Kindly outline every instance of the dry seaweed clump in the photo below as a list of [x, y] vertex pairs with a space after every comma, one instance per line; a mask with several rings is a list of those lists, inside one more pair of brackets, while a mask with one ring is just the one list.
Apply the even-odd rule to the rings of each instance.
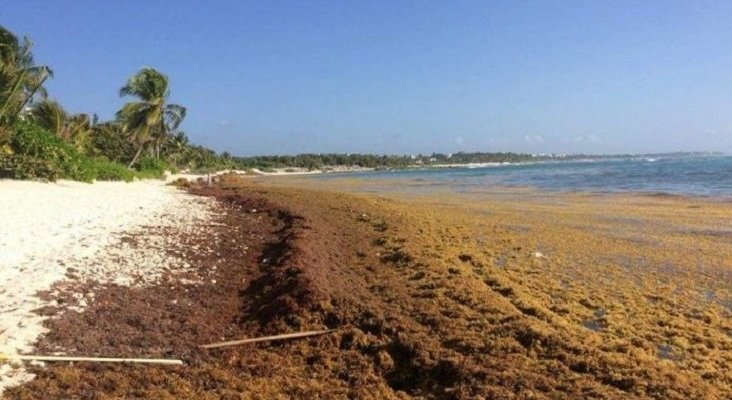
[[[732, 359], [732, 328], [722, 302], [728, 292], [712, 283], [725, 271], [709, 267], [702, 279], [689, 270], [689, 247], [677, 248], [681, 243], [690, 243], [686, 233], [676, 231], [684, 221], [666, 220], [666, 214], [685, 206], [681, 203], [625, 204], [626, 209], [606, 207], [601, 214], [581, 201], [560, 207], [544, 202], [500, 202], [453, 205], [449, 202], [403, 201], [327, 191], [275, 187], [229, 177], [209, 187], [193, 186], [191, 192], [217, 198], [228, 210], [211, 254], [189, 254], [191, 264], [203, 269], [216, 268], [211, 283], [140, 290], [107, 288], [85, 314], [65, 315], [51, 323], [52, 332], [40, 346], [98, 352], [137, 353], [150, 350], [183, 356], [188, 365], [176, 369], [93, 366], [53, 366], [38, 371], [40, 378], [10, 393], [19, 398], [39, 398], [38, 391], [69, 397], [243, 398], [530, 399], [655, 399], [730, 398], [732, 377], [726, 367]], [[190, 345], [194, 343], [323, 328], [339, 328], [338, 332], [313, 339], [201, 352]], [[717, 250], [717, 257], [729, 257], [729, 249], [713, 238], [695, 240], [694, 246]], [[654, 213], [648, 224], [635, 225], [643, 234], [628, 229], [629, 221], [611, 219], [628, 214], [648, 218], [649, 209]], [[715, 291], [697, 302], [683, 301], [703, 285]], [[636, 235], [653, 242], [653, 246], [636, 240]], [[674, 260], [673, 268], [658, 260]], [[709, 265], [724, 260], [705, 258]], [[482, 211], [490, 203], [491, 215]]]

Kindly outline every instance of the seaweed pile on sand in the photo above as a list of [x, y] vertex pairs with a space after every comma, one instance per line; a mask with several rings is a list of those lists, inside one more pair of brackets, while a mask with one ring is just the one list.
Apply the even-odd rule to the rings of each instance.
[[[144, 290], [106, 286], [83, 314], [70, 312], [48, 322], [51, 332], [39, 345], [41, 349], [129, 355], [154, 352], [183, 358], [187, 366], [172, 368], [94, 365], [53, 365], [37, 369], [38, 379], [7, 393], [16, 398], [80, 397], [85, 398], [143, 397], [148, 398], [426, 398], [442, 399], [493, 398], [554, 398], [661, 399], [723, 398], [731, 395], [730, 378], [712, 364], [694, 369], [650, 355], [645, 341], [602, 335], [613, 322], [588, 293], [579, 290], [557, 298], [554, 284], [540, 287], [542, 268], [552, 269], [535, 250], [516, 243], [507, 232], [496, 226], [482, 228], [490, 243], [478, 247], [463, 228], [467, 216], [459, 214], [442, 215], [427, 207], [416, 209], [398, 201], [324, 191], [271, 187], [225, 176], [211, 187], [194, 185], [188, 189], [195, 194], [214, 197], [224, 206], [216, 236], [207, 241], [211, 251], [187, 253], [190, 264], [210, 273], [210, 280], [197, 285], [174, 282]], [[334, 333], [310, 339], [209, 350], [197, 349], [197, 344], [254, 336], [337, 327]], [[714, 347], [732, 346], [731, 339], [716, 335], [724, 322], [717, 321], [695, 333], [711, 332]], [[597, 332], [580, 323], [587, 313], [597, 323]]]

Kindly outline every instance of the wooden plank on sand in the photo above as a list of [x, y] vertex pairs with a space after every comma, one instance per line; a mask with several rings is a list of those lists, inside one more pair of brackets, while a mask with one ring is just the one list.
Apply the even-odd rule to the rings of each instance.
[[310, 331], [293, 333], [262, 337], [228, 341], [209, 344], [198, 346], [201, 348], [209, 349], [239, 345], [244, 344], [268, 341], [273, 341], [293, 339], [314, 336], [322, 335], [336, 331], [337, 329], [327, 329], [329, 330]]
[[0, 354], [0, 361], [5, 360], [36, 361], [63, 362], [93, 362], [116, 363], [139, 363], [152, 364], [175, 365], [183, 365], [183, 361], [174, 359], [123, 358], [88, 357], [56, 356], [22, 355], [10, 355]]

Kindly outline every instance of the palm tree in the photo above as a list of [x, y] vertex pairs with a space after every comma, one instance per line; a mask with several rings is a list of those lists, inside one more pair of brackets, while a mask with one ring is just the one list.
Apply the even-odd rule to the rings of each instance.
[[91, 145], [88, 153], [95, 157], [103, 157], [111, 161], [118, 162], [129, 162], [135, 153], [136, 149], [132, 143], [127, 139], [125, 132], [121, 124], [117, 121], [107, 121], [99, 123], [93, 123], [90, 141]]
[[117, 114], [118, 119], [122, 122], [124, 129], [129, 135], [131, 140], [137, 147], [137, 152], [129, 164], [130, 168], [136, 163], [144, 147], [149, 145], [152, 153], [159, 157], [160, 148], [167, 138], [169, 133], [177, 128], [185, 117], [186, 113], [186, 108], [175, 104], [166, 104], [170, 93], [167, 76], [152, 68], [145, 67], [129, 79], [126, 85], [120, 89], [120, 97], [129, 96], [137, 97], [138, 101], [126, 103]]
[[43, 87], [44, 82], [53, 75], [51, 69], [44, 65], [35, 65], [31, 51], [32, 43], [28, 38], [21, 39], [5, 28], [0, 25], [0, 128], [7, 127], [13, 123], [37, 94], [44, 98], [48, 95]]
[[87, 152], [91, 146], [92, 122], [90, 119], [88, 114], [80, 113], [69, 116], [67, 121], [65, 134], [67, 135], [69, 141], [80, 151]]
[[53, 100], [45, 99], [34, 104], [30, 111], [29, 118], [50, 132], [64, 139], [66, 135], [66, 123], [68, 119], [68, 114], [59, 103]]
[[70, 114], [57, 102], [49, 99], [45, 99], [34, 104], [31, 109], [29, 115], [30, 119], [47, 130], [65, 140], [72, 143], [79, 150], [84, 150], [89, 147], [90, 138], [90, 134], [92, 130], [92, 122], [88, 114]]
[[220, 156], [223, 163], [227, 169], [232, 169], [234, 165], [234, 160], [232, 156], [229, 152], [225, 151]]
[[181, 150], [186, 147], [189, 143], [189, 140], [185, 132], [181, 131], [178, 131], [174, 136], [172, 141], [174, 145], [175, 148]]
[[164, 154], [166, 154], [169, 162], [178, 167], [180, 167], [180, 161], [189, 145], [189, 140], [185, 132], [179, 131], [174, 135], [170, 135], [164, 146]]

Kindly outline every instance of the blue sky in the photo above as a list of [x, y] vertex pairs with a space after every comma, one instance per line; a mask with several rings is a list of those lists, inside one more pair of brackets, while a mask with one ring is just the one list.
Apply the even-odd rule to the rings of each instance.
[[696, 150], [732, 151], [732, 16], [730, 1], [287, 1], [165, 1], [19, 0], [3, 1], [0, 24], [35, 41], [36, 61], [53, 66], [56, 76], [48, 85], [51, 94], [73, 112], [97, 112], [103, 119], [111, 118], [123, 102], [116, 94], [129, 75], [143, 66], [153, 66], [170, 75], [173, 101], [188, 106], [189, 114], [182, 127], [194, 141], [239, 155], [312, 152], [416, 153], [470, 151], [580, 152], [603, 153]]

